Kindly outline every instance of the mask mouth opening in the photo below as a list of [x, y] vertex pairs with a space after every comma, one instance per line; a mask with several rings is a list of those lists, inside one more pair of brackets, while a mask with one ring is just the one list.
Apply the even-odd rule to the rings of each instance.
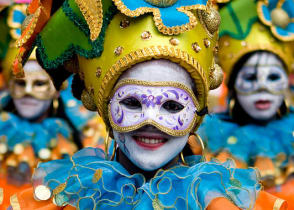
[[145, 149], [153, 150], [157, 149], [165, 144], [171, 138], [173, 138], [171, 136], [161, 131], [157, 128], [151, 125], [147, 125], [132, 132], [131, 137], [132, 135], [132, 138], [137, 144]]

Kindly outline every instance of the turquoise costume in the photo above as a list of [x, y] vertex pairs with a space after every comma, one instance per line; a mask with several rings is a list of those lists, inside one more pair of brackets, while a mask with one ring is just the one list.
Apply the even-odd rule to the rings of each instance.
[[265, 125], [251, 124], [243, 125], [241, 126], [234, 122], [228, 114], [218, 114], [206, 116], [203, 123], [197, 132], [205, 142], [209, 151], [215, 154], [224, 151], [230, 152], [233, 156], [249, 165], [253, 165], [254, 161], [257, 156], [268, 157], [275, 163], [279, 164], [282, 168], [286, 166], [294, 155], [294, 138], [293, 134], [294, 126], [294, 114], [292, 108], [292, 112], [280, 119], [272, 121]]
[[41, 182], [51, 190], [55, 196], [55, 201], [58, 206], [69, 204], [81, 209], [156, 209], [157, 205], [165, 208], [180, 209], [205, 209], [214, 198], [220, 197], [224, 197], [234, 202], [239, 208], [244, 209], [252, 208], [262, 186], [258, 183], [258, 176], [254, 169], [236, 169], [232, 160], [222, 164], [215, 162], [203, 162], [200, 156], [190, 156], [186, 157], [186, 161], [190, 166], [185, 166], [180, 163], [167, 170], [159, 170], [152, 179], [146, 181], [142, 174], [129, 174], [123, 166], [116, 161], [109, 161], [104, 159], [104, 152], [98, 149], [90, 148], [86, 148], [76, 153], [71, 159], [53, 161], [40, 164], [33, 177], [33, 180], [36, 184]]
[[37, 157], [39, 150], [46, 148], [51, 148], [56, 143], [56, 139], [58, 139], [58, 135], [62, 135], [64, 138], [71, 139], [72, 131], [68, 124], [63, 119], [57, 118], [45, 118], [42, 122], [34, 123], [20, 117], [14, 114], [5, 112], [1, 112], [0, 125], [0, 138], [3, 137], [1, 142], [7, 144], [9, 151], [13, 151], [14, 147], [18, 144], [31, 144]]

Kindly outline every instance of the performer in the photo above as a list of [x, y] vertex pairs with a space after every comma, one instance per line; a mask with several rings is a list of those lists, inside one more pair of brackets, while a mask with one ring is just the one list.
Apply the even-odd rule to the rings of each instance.
[[288, 76], [293, 69], [294, 58], [293, 49], [294, 32], [293, 30], [294, 4], [293, 0], [279, 1], [247, 1], [237, 0], [224, 6], [220, 12], [222, 19], [219, 50], [219, 62], [226, 74], [229, 91], [229, 109], [226, 113], [207, 116], [199, 133], [207, 143], [209, 152], [223, 162], [229, 157], [235, 158], [238, 167], [245, 168], [254, 166], [259, 169], [266, 189], [277, 185], [271, 192], [277, 191], [288, 195], [278, 195], [285, 199], [292, 200], [290, 209], [294, 208], [293, 192], [293, 186], [294, 182], [290, 178], [294, 171], [293, 158], [294, 153], [293, 142], [294, 119], [293, 108], [288, 106], [285, 95], [288, 89]]
[[[1, 194], [0, 208], [6, 209], [9, 205], [10, 196], [21, 190], [31, 186], [30, 183], [33, 170], [40, 161], [45, 161], [67, 157], [73, 154], [77, 149], [76, 143], [79, 143], [78, 131], [74, 128], [65, 114], [63, 103], [49, 76], [38, 63], [33, 52], [24, 66], [25, 77], [20, 79], [14, 78], [11, 71], [13, 60], [17, 54], [17, 49], [15, 46], [15, 40], [20, 37], [20, 29], [22, 22], [26, 17], [25, 13], [27, 6], [27, 2], [21, 1], [11, 5], [1, 13], [1, 32], [7, 32], [2, 36], [7, 37], [1, 44], [1, 50], [3, 59], [1, 65], [4, 86], [1, 92], [0, 119], [0, 185], [5, 190]], [[4, 19], [7, 25], [4, 25]], [[4, 43], [5, 40], [9, 42]]]
[[[98, 111], [106, 123], [110, 136], [114, 137], [116, 143], [115, 152], [109, 154], [107, 148], [105, 156], [99, 149], [87, 148], [78, 152], [69, 160], [59, 160], [40, 164], [33, 177], [34, 189], [23, 192], [12, 197], [12, 206], [20, 209], [33, 208], [67, 209], [73, 207], [80, 209], [162, 209], [166, 208], [183, 209], [247, 209], [254, 208], [256, 197], [265, 195], [260, 191], [261, 186], [255, 169], [236, 169], [231, 160], [223, 164], [215, 162], [204, 162], [200, 156], [194, 156], [187, 142], [189, 137], [198, 127], [207, 111], [207, 100], [208, 90], [218, 87], [222, 80], [222, 72], [214, 62], [214, 51], [216, 46], [218, 26], [220, 22], [218, 12], [212, 8], [211, 2], [201, 1], [146, 1], [115, 0], [111, 1], [78, 1], [70, 0], [64, 2], [39, 33], [40, 25], [36, 25], [35, 30], [27, 29], [31, 36], [21, 35], [25, 39], [20, 39], [22, 53], [26, 54], [31, 47], [30, 43], [37, 36], [37, 54], [40, 62], [52, 76], [57, 86], [61, 83], [67, 73], [61, 66], [70, 59], [78, 59], [79, 69], [75, 69], [76, 75], [73, 90], [88, 109]], [[263, 204], [278, 209], [286, 209], [285, 203], [281, 200], [273, 200]], [[22, 76], [23, 72], [18, 67], [23, 58], [21, 53], [14, 63], [16, 76]], [[50, 7], [42, 3], [36, 6], [37, 0], [32, 11], [33, 17], [41, 7], [50, 11]]]

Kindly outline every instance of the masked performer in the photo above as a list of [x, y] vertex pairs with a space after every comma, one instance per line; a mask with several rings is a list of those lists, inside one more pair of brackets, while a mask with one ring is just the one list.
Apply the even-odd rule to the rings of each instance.
[[3, 12], [8, 15], [7, 22], [11, 39], [6, 50], [1, 44], [3, 52], [6, 51], [5, 56], [1, 64], [5, 83], [5, 90], [1, 93], [6, 93], [5, 101], [1, 99], [2, 108], [0, 114], [0, 162], [1, 166], [0, 175], [0, 184], [4, 191], [0, 197], [5, 198], [0, 208], [7, 208], [10, 196], [20, 190], [29, 186], [33, 169], [39, 161], [45, 161], [62, 158], [71, 155], [75, 152], [77, 147], [73, 141], [75, 135], [74, 128], [66, 116], [64, 110], [63, 102], [59, 97], [59, 92], [57, 92], [49, 76], [38, 63], [33, 52], [23, 67], [25, 74], [25, 78], [16, 78], [12, 77], [11, 69], [14, 59], [17, 54], [17, 49], [15, 46], [15, 39], [20, 36], [20, 27], [22, 22], [26, 17], [25, 12], [28, 4], [13, 4]]
[[[205, 120], [199, 133], [208, 143], [209, 151], [223, 161], [232, 156], [240, 167], [254, 166], [259, 169], [265, 185], [269, 187], [287, 182], [294, 171], [293, 159], [294, 155], [293, 139], [294, 121], [293, 109], [287, 106], [285, 95], [288, 88], [288, 77], [294, 62], [293, 51], [294, 29], [293, 31], [294, 4], [293, 0], [279, 1], [248, 1], [236, 0], [222, 8], [220, 12], [222, 19], [220, 36], [219, 57], [220, 64], [226, 73], [230, 96], [229, 109], [227, 113], [209, 116]], [[294, 190], [285, 190], [281, 190], [287, 192], [293, 201]]]
[[[217, 11], [212, 8], [210, 2], [202, 1], [146, 1], [115, 0], [111, 1], [78, 1], [70, 0], [64, 2], [61, 8], [57, 10], [38, 35], [36, 42], [38, 46], [37, 53], [41, 63], [53, 77], [57, 86], [67, 73], [57, 68], [70, 58], [78, 60], [79, 66], [73, 88], [76, 96], [80, 97], [86, 107], [91, 110], [97, 110], [107, 124], [109, 133], [113, 136], [117, 145], [112, 155], [102, 153], [100, 149], [87, 148], [78, 152], [69, 160], [62, 160], [39, 164], [33, 177], [34, 189], [22, 192], [12, 197], [12, 205], [21, 209], [32, 208], [37, 209], [46, 207], [54, 209], [75, 207], [79, 209], [162, 209], [166, 208], [181, 209], [252, 209], [261, 188], [255, 169], [236, 169], [231, 161], [222, 164], [214, 162], [203, 162], [200, 156], [191, 156], [192, 152], [187, 144], [189, 135], [196, 130], [207, 110], [207, 100], [208, 90], [216, 88], [221, 82], [222, 74], [215, 64], [213, 52], [216, 45], [218, 27], [220, 19]], [[36, 30], [30, 31], [30, 39], [23, 35], [21, 51], [25, 54], [30, 47], [29, 39], [34, 40]], [[279, 199], [264, 204], [283, 209], [283, 202]], [[33, 16], [45, 6], [41, 4], [32, 11]], [[21, 70], [17, 68], [13, 70], [16, 76], [22, 76]], [[22, 59], [21, 54], [14, 63], [16, 68]]]

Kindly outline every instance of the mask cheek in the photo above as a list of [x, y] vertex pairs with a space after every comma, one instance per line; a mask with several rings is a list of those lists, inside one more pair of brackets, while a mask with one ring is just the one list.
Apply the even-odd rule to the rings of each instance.
[[[243, 109], [248, 115], [254, 119], [261, 120], [267, 120], [273, 117], [278, 111], [283, 102], [285, 96], [281, 95], [275, 95], [263, 92], [260, 93], [253, 94], [247, 95], [237, 94], [237, 98], [240, 104]], [[258, 108], [256, 103], [260, 102], [258, 101], [266, 101], [270, 104], [267, 108], [261, 109], [263, 108]]]
[[146, 150], [141, 147], [133, 140], [132, 136], [136, 131], [131, 132], [133, 133], [121, 133], [113, 130], [114, 137], [121, 151], [127, 156], [130, 161], [138, 167], [146, 171], [150, 171], [155, 170], [164, 166], [179, 154], [183, 149], [186, 144], [188, 139], [188, 135], [180, 137], [170, 137], [166, 143], [158, 149], [154, 150]]
[[52, 100], [40, 100], [33, 98], [21, 98], [19, 99], [14, 99], [14, 104], [19, 115], [26, 119], [34, 119], [40, 116], [41, 116], [49, 109], [52, 102]]

